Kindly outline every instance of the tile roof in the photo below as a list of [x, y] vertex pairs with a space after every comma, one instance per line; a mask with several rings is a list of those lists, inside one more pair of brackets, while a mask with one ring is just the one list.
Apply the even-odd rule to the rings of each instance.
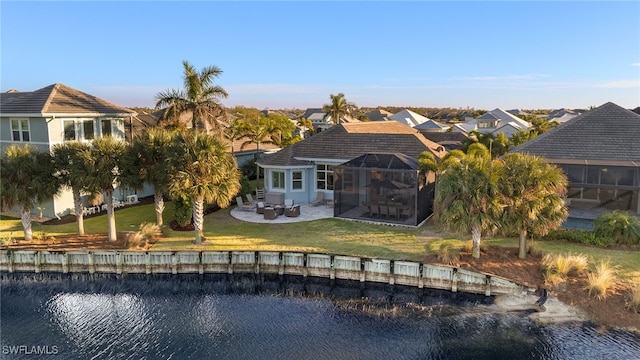
[[88, 94], [61, 84], [53, 84], [32, 92], [12, 92], [0, 94], [0, 113], [5, 114], [89, 114], [110, 115], [135, 114], [135, 111], [122, 107]]
[[629, 166], [640, 166], [640, 115], [609, 102], [595, 109], [584, 113], [515, 148], [512, 152], [528, 153], [540, 156], [557, 163], [585, 163], [596, 161]]
[[429, 150], [439, 159], [447, 153], [442, 146], [425, 138], [415, 129], [395, 121], [386, 121], [384, 122], [367, 122], [339, 124], [295, 144], [291, 145], [276, 153], [268, 155], [260, 160], [260, 165], [273, 166], [290, 166], [309, 165], [308, 159], [333, 159], [337, 161], [344, 161], [352, 159], [367, 153], [374, 153], [383, 151], [389, 153], [400, 153], [415, 159], [423, 151]]
[[426, 117], [407, 109], [405, 109], [393, 115], [388, 117], [389, 120], [394, 120], [405, 124], [413, 127], [431, 119]]

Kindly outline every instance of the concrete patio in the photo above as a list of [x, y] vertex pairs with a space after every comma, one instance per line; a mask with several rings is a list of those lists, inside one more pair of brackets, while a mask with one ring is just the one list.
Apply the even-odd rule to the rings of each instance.
[[257, 223], [284, 224], [289, 223], [309, 221], [326, 218], [333, 218], [333, 206], [322, 205], [316, 206], [312, 206], [308, 204], [300, 204], [300, 216], [296, 217], [288, 217], [283, 214], [272, 220], [264, 219], [264, 215], [256, 213], [255, 209], [252, 211], [245, 211], [239, 210], [237, 206], [230, 210], [231, 216], [239, 220], [248, 222]]

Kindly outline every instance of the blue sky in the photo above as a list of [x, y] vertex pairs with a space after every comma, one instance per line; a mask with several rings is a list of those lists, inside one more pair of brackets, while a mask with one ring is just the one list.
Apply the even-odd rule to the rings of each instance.
[[640, 106], [640, 2], [543, 2], [423, 1], [393, 2], [373, 1], [334, 2], [210, 1], [180, 2], [157, 1], [61, 2], [4, 1], [0, 1], [1, 25], [1, 90], [32, 91], [58, 82], [124, 106], [154, 106], [157, 92], [182, 88], [182, 60], [189, 61], [198, 69], [214, 64], [225, 71], [217, 81], [230, 95], [222, 103], [227, 106], [242, 105], [269, 109], [319, 107], [329, 102], [329, 95], [343, 92], [348, 100], [359, 106], [408, 106], [472, 108], [488, 109], [584, 108], [610, 102], [629, 108]]

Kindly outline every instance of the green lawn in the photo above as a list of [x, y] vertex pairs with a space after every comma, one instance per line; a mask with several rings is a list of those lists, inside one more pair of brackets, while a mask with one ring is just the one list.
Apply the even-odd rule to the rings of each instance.
[[[239, 221], [229, 215], [229, 209], [224, 209], [205, 216], [204, 232], [207, 242], [203, 245], [196, 245], [191, 242], [194, 238], [193, 232], [176, 232], [165, 226], [164, 230], [165, 237], [153, 246], [151, 250], [250, 250], [318, 252], [359, 256], [411, 260], [415, 261], [425, 254], [426, 245], [433, 250], [437, 249], [442, 242], [449, 242], [460, 245], [469, 238], [446, 233], [429, 224], [417, 229], [369, 224], [336, 219], [325, 219], [313, 221], [287, 224], [256, 224]], [[582, 253], [591, 257], [594, 261], [607, 260], [620, 267], [620, 273], [623, 278], [640, 280], [640, 251], [611, 250], [571, 243], [551, 241], [538, 241], [539, 246], [544, 252], [559, 253]], [[115, 212], [117, 231], [135, 231], [143, 222], [155, 222], [153, 204], [121, 208]], [[34, 222], [33, 228], [35, 237], [44, 232], [48, 236], [55, 236], [61, 234], [76, 233], [78, 227], [75, 223], [60, 225], [42, 225]], [[0, 239], [15, 238], [24, 238], [20, 219], [0, 219]], [[85, 219], [85, 232], [90, 233], [106, 233], [106, 215]], [[496, 246], [517, 247], [517, 239], [513, 238], [483, 239], [485, 245]], [[167, 203], [164, 218], [167, 224], [173, 216], [171, 203]]]

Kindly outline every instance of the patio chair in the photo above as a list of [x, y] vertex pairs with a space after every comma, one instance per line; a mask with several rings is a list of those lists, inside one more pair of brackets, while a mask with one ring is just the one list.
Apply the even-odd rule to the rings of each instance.
[[265, 205], [264, 202], [260, 201], [259, 200], [256, 204], [256, 212], [259, 214], [264, 214]]
[[286, 207], [284, 211], [285, 216], [290, 217], [296, 217], [300, 216], [300, 205], [298, 204], [294, 205], [290, 206], [292, 207]]
[[293, 199], [285, 199], [284, 202], [284, 206], [286, 207], [290, 207], [294, 205], [294, 203]]
[[263, 201], [265, 198], [265, 193], [264, 189], [256, 189], [256, 200], [259, 201]]
[[320, 191], [318, 191], [316, 197], [310, 204], [312, 206], [318, 206], [324, 203], [324, 192]]
[[265, 207], [264, 210], [264, 219], [269, 220], [273, 220], [277, 218], [278, 217], [278, 213], [275, 208], [269, 207]]
[[254, 197], [250, 194], [246, 194], [247, 201], [248, 201], [251, 206], [254, 206], [255, 205], [257, 201], [252, 198]]
[[238, 209], [238, 210], [245, 211], [253, 211], [253, 206], [247, 205], [244, 204], [241, 196], [237, 196], [239, 197], [236, 197], [236, 201]]

